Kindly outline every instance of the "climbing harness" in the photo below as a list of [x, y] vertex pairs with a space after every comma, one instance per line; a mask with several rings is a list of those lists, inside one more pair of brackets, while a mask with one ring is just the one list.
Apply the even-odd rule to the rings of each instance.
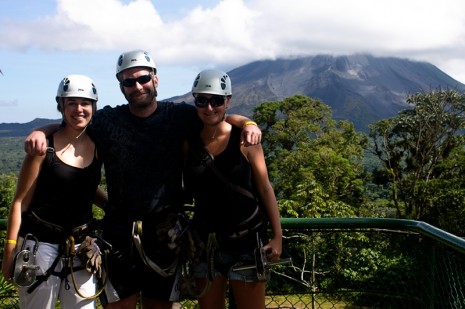
[[[104, 245], [99, 246], [102, 250], [98, 249], [102, 257], [106, 277], [103, 281], [102, 285], [95, 295], [85, 296], [80, 292], [75, 279], [74, 272], [78, 270], [83, 270], [86, 268], [81, 266], [77, 267], [73, 266], [74, 257], [76, 256], [75, 243], [76, 238], [80, 240], [91, 231], [91, 222], [74, 228], [70, 236], [65, 236], [63, 228], [60, 226], [44, 220], [39, 217], [31, 210], [24, 218], [35, 224], [39, 224], [45, 228], [40, 234], [39, 238], [42, 237], [46, 240], [49, 239], [55, 241], [62, 239], [58, 245], [58, 253], [51, 265], [42, 275], [35, 275], [35, 271], [31, 275], [34, 279], [28, 279], [27, 285], [20, 285], [29, 287], [27, 292], [31, 293], [43, 282], [47, 281], [51, 274], [65, 280], [65, 289], [69, 291], [70, 287], [68, 275], [71, 275], [73, 285], [78, 295], [83, 298], [88, 299], [93, 299], [98, 297], [103, 291], [108, 279], [107, 256], [112, 246], [102, 239], [101, 241]], [[38, 241], [36, 237], [29, 233], [25, 239], [33, 236], [37, 244], [34, 249], [34, 253], [25, 268], [33, 268], [27, 265], [35, 262], [35, 253], [38, 247]], [[22, 250], [17, 255], [23, 260], [27, 257], [31, 256], [27, 250]], [[62, 271], [54, 271], [61, 259], [63, 263]], [[27, 271], [25, 274], [29, 274]]]
[[231, 190], [236, 192], [256, 202], [256, 208], [252, 214], [246, 219], [234, 227], [234, 230], [230, 231], [228, 235], [221, 235], [221, 238], [226, 238], [230, 240], [235, 240], [258, 230], [265, 225], [268, 221], [262, 209], [259, 199], [251, 192], [240, 186], [233, 183], [216, 168], [212, 156], [204, 146], [200, 146], [197, 151], [197, 155], [200, 162], [204, 167], [209, 168], [224, 185]]
[[[176, 257], [171, 265], [166, 268], [162, 269], [159, 265], [149, 258], [144, 249], [142, 243], [141, 236], [143, 236], [143, 225], [142, 221], [134, 221], [133, 225], [132, 234], [135, 246], [141, 258], [145, 265], [149, 267], [163, 277], [172, 276], [176, 271], [177, 266], [179, 263], [179, 256]], [[168, 232], [170, 237], [175, 236], [175, 241], [180, 242], [182, 237], [187, 230], [189, 225], [186, 218], [186, 223], [184, 227], [180, 220], [177, 220], [174, 226]]]

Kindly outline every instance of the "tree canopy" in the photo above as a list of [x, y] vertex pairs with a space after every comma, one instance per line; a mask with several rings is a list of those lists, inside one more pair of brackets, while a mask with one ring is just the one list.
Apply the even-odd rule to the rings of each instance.
[[[392, 199], [397, 210], [399, 216], [419, 220], [424, 220], [428, 218], [429, 223], [438, 213], [437, 207], [446, 201], [439, 202], [439, 196], [443, 194], [451, 197], [452, 190], [458, 186], [463, 189], [463, 180], [456, 182], [462, 169], [458, 164], [463, 158], [464, 137], [462, 133], [465, 125], [465, 95], [453, 90], [445, 90], [440, 89], [427, 93], [418, 93], [408, 96], [407, 101], [412, 107], [398, 113], [397, 117], [382, 120], [375, 123], [370, 127], [370, 135], [373, 153], [383, 162], [383, 169], [376, 171], [379, 183], [390, 184], [392, 192]], [[452, 194], [458, 198], [464, 194]], [[454, 185], [447, 184], [454, 179]], [[445, 209], [439, 212], [445, 213]]]
[[355, 216], [362, 200], [363, 182], [363, 168], [361, 161], [366, 143], [366, 137], [361, 133], [357, 133], [350, 122], [333, 120], [331, 110], [329, 106], [317, 100], [300, 95], [296, 95], [277, 102], [265, 102], [254, 109], [254, 118], [261, 127], [264, 141], [263, 145], [271, 180], [274, 186], [283, 214], [292, 217], [340, 217]]

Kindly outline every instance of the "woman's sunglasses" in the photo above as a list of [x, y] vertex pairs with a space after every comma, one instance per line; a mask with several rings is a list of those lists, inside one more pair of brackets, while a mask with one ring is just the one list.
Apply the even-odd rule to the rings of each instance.
[[210, 98], [207, 98], [203, 96], [201, 96], [195, 97], [194, 103], [196, 107], [200, 108], [204, 108], [208, 106], [209, 103], [212, 108], [213, 108], [221, 106], [225, 104], [226, 96], [214, 95]]
[[122, 85], [126, 87], [131, 87], [135, 86], [136, 82], [137, 82], [141, 85], [145, 84], [151, 80], [152, 79], [152, 75], [150, 74], [146, 74], [148, 75], [143, 75], [136, 78], [130, 78], [122, 80]]

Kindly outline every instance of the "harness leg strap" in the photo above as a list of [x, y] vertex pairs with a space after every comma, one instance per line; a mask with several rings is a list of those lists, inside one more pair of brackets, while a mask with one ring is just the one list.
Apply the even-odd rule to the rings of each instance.
[[[42, 275], [36, 277], [37, 280], [28, 288], [27, 293], [31, 293], [43, 282], [47, 280], [50, 276], [51, 275], [55, 273], [54, 270], [62, 256], [62, 253], [59, 253], [54, 261], [48, 270]], [[62, 252], [61, 248], [60, 247], [59, 252]]]

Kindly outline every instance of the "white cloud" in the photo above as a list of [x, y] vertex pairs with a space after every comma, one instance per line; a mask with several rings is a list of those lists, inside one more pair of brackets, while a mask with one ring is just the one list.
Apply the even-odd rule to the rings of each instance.
[[268, 56], [269, 52], [265, 53], [257, 45], [254, 31], [256, 18], [260, 13], [247, 8], [241, 0], [224, 0], [213, 8], [207, 8], [197, 7], [182, 19], [166, 24], [166, 30], [170, 31], [163, 37], [165, 46], [158, 50], [158, 56], [170, 62], [179, 63], [194, 63], [198, 62], [219, 64], [228, 63], [244, 63], [244, 59], [248, 60]]
[[[0, 5], [0, 54], [24, 53], [29, 61], [29, 53], [49, 56], [66, 55], [60, 58], [70, 60], [61, 69], [66, 70], [75, 69], [70, 63], [87, 61], [94, 63], [94, 67], [103, 69], [95, 74], [90, 63], [87, 67], [91, 76], [108, 75], [103, 68], [111, 67], [120, 52], [143, 47], [152, 53], [163, 77], [160, 92], [165, 97], [186, 93], [190, 88], [191, 80], [199, 70], [209, 67], [216, 67], [226, 70], [257, 60], [320, 54], [334, 54], [368, 53], [378, 56], [390, 56], [430, 62], [456, 79], [465, 83], [465, 0], [445, 0], [441, 2], [430, 0], [324, 0], [209, 0], [197, 1], [143, 0], [31, 0], [28, 4], [14, 0], [1, 0]], [[32, 64], [40, 70], [44, 63], [33, 59]], [[38, 13], [39, 5], [48, 7], [46, 13]], [[114, 96], [121, 96], [116, 87]], [[114, 58], [106, 60], [104, 53]]]
[[465, 9], [465, 2], [458, 0], [447, 0], [439, 5], [437, 1], [398, 0], [388, 1], [354, 0], [350, 1], [328, 0], [324, 1], [308, 0], [257, 0], [253, 1], [225, 0], [210, 8], [197, 7], [189, 13], [174, 20], [163, 20], [153, 3], [147, 0], [137, 0], [126, 3], [115, 0], [59, 0], [55, 14], [31, 21], [3, 21], [0, 29], [1, 46], [11, 48], [26, 48], [32, 46], [43, 49], [64, 50], [88, 50], [144, 48], [155, 51], [161, 61], [169, 63], [240, 63], [257, 59], [297, 55], [324, 53], [343, 54], [355, 52], [368, 52], [383, 55], [417, 56], [426, 51], [430, 53], [441, 49], [464, 44], [465, 32], [465, 19], [461, 16]]

